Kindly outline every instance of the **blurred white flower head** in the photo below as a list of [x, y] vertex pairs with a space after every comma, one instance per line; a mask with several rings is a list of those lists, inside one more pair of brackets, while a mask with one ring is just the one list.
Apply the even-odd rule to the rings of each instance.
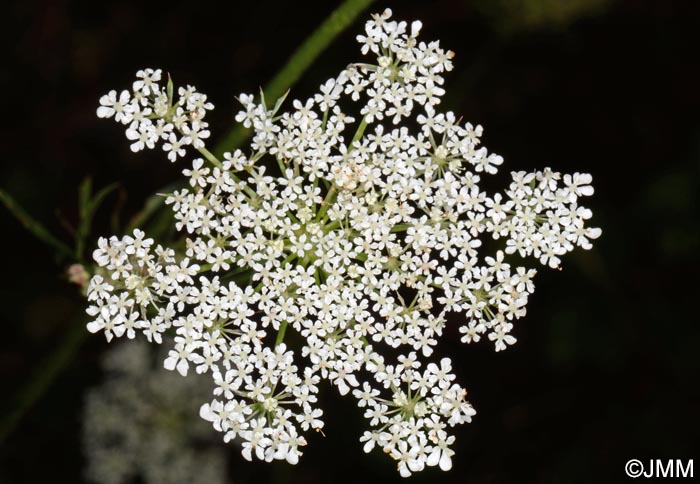
[[119, 484], [132, 482], [136, 479], [147, 484], [173, 484], [186, 483], [216, 484], [229, 482], [227, 478], [225, 449], [210, 437], [207, 426], [196, 417], [196, 410], [211, 389], [206, 378], [181, 378], [162, 369], [152, 348], [143, 340], [114, 345], [105, 355], [101, 365], [104, 372], [104, 382], [87, 393], [84, 407], [82, 440], [85, 458], [85, 477], [92, 482], [103, 484]]

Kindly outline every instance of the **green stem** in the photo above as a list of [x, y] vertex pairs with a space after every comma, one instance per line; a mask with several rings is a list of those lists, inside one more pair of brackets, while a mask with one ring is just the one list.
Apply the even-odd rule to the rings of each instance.
[[276, 338], [275, 345], [276, 346], [280, 345], [283, 342], [287, 327], [288, 323], [285, 321], [280, 324], [280, 327]]
[[363, 117], [352, 140], [351, 140], [348, 151], [352, 151], [353, 150], [353, 146], [352, 145], [361, 138], [368, 124], [365, 117]]
[[413, 225], [410, 224], [399, 224], [392, 227], [391, 232], [392, 233], [404, 232], [405, 231]]
[[57, 252], [66, 257], [72, 259], [74, 255], [73, 251], [69, 247], [54, 236], [39, 222], [33, 218], [4, 190], [0, 189], [0, 200], [15, 218], [30, 232], [39, 239], [48, 245], [54, 248]]
[[324, 216], [330, 207], [333, 203], [335, 199], [337, 189], [335, 184], [329, 190], [325, 198], [322, 203], [321, 207], [316, 217], [316, 222], [319, 222], [323, 220]]
[[[295, 83], [307, 69], [341, 32], [345, 30], [374, 0], [345, 0], [295, 51], [284, 66], [264, 89], [266, 99], [277, 99]], [[240, 124], [215, 147], [215, 153], [222, 153], [237, 148], [247, 138], [249, 131]]]
[[222, 169], [222, 165], [218, 158], [208, 150], [204, 147], [197, 148], [197, 150], [211, 163], [216, 166]]

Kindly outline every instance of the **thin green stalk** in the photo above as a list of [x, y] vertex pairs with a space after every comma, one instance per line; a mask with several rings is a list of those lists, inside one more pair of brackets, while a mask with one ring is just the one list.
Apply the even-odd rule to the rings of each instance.
[[15, 218], [30, 232], [39, 239], [56, 250], [60, 255], [73, 259], [73, 250], [54, 236], [39, 222], [33, 218], [4, 190], [0, 189], [0, 200]]
[[198, 151], [211, 163], [220, 168], [222, 168], [222, 164], [221, 163], [215, 155], [214, 155], [208, 150], [204, 147], [200, 147], [202, 148], [198, 148]]
[[349, 146], [349, 151], [351, 151], [355, 142], [361, 139], [362, 135], [363, 135], [368, 123], [365, 117], [363, 117], [360, 124], [359, 124], [355, 134], [352, 139]]
[[275, 345], [276, 346], [280, 345], [283, 342], [288, 324], [287, 321], [283, 321], [280, 325], [280, 327], [276, 338]]
[[330, 207], [333, 203], [335, 199], [337, 190], [336, 185], [333, 185], [329, 190], [321, 205], [321, 207], [316, 217], [316, 222], [324, 221], [324, 216]]
[[118, 184], [114, 183], [103, 188], [93, 196], [92, 193], [92, 180], [88, 177], [82, 182], [79, 192], [79, 210], [80, 220], [75, 237], [75, 257], [79, 262], [84, 264], [83, 254], [86, 240], [90, 234], [91, 226], [93, 218], [97, 210], [107, 195], [108, 195], [117, 188]]

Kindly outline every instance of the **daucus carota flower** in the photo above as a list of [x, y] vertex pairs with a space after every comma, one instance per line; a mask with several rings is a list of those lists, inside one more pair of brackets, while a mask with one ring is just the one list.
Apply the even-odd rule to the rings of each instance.
[[103, 383], [86, 394], [83, 415], [82, 441], [85, 460], [85, 477], [91, 482], [99, 484], [122, 484], [135, 481], [147, 484], [222, 484], [228, 482], [226, 470], [226, 450], [206, 423], [198, 419], [197, 410], [202, 398], [206, 398], [210, 391], [207, 377], [182, 378], [178, 375], [165, 371], [155, 356], [156, 351], [144, 341], [127, 341], [111, 346], [102, 359], [101, 367], [105, 374]]
[[[161, 342], [163, 332], [173, 333], [174, 343], [163, 365], [170, 370], [211, 374], [214, 398], [202, 406], [199, 414], [228, 440], [239, 439], [246, 459], [298, 461], [310, 430], [320, 431], [324, 425], [318, 394], [322, 380], [357, 402], [369, 426], [359, 439], [368, 453], [376, 446], [396, 460], [403, 477], [429, 466], [451, 469], [452, 427], [470, 421], [475, 412], [455, 377], [449, 357], [437, 357], [433, 351], [448, 324], [459, 324], [463, 342], [492, 341], [497, 352], [515, 343], [514, 322], [524, 317], [536, 270], [518, 265], [510, 255], [529, 256], [550, 267], [559, 267], [561, 256], [578, 246], [588, 249], [601, 230], [585, 226], [592, 213], [578, 202], [593, 192], [590, 174], [563, 175], [549, 170], [512, 173], [512, 181], [504, 194], [488, 194], [480, 188], [481, 177], [496, 174], [504, 160], [480, 145], [481, 127], [461, 122], [453, 112], [439, 112], [445, 72], [452, 70], [452, 54], [437, 43], [418, 40], [421, 24], [392, 21], [389, 9], [367, 22], [359, 41], [368, 62], [351, 64], [336, 77], [323, 83], [312, 99], [292, 101], [292, 111], [281, 113], [282, 99], [273, 106], [244, 93], [237, 98], [243, 106], [235, 120], [252, 129], [251, 149], [215, 156], [204, 147], [209, 133], [204, 117], [212, 104], [192, 87], [175, 91], [171, 82], [161, 85], [161, 70], [141, 70], [131, 92], [104, 96], [97, 114], [125, 124], [134, 151], [160, 144], [172, 161], [193, 150], [200, 154], [184, 172], [188, 186], [166, 196], [186, 244], [182, 254], [157, 245], [140, 231], [122, 238], [101, 239], [94, 256], [103, 273], [94, 276], [89, 287], [89, 331], [104, 331], [108, 339], [143, 332], [150, 341]], [[481, 249], [485, 236], [502, 241], [501, 250], [486, 255]]]

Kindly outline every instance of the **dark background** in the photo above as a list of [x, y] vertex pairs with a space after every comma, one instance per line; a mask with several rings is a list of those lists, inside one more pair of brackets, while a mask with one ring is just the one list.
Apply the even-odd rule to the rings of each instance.
[[[380, 11], [390, 4], [397, 18], [424, 21], [423, 39], [438, 39], [457, 54], [443, 106], [485, 127], [485, 146], [505, 157], [505, 170], [551, 167], [564, 172], [583, 171], [593, 173], [596, 195], [588, 203], [603, 234], [591, 252], [578, 251], [564, 259], [563, 272], [540, 269], [527, 317], [515, 328], [519, 343], [505, 352], [494, 354], [490, 342], [465, 347], [454, 337], [440, 344], [440, 352], [453, 356], [459, 377], [478, 413], [473, 423], [458, 428], [453, 471], [445, 473], [433, 468], [413, 478], [411, 482], [620, 482], [628, 458], [698, 458], [698, 286], [700, 146], [698, 47], [700, 2], [611, 0], [425, 1], [378, 2], [369, 10]], [[65, 241], [71, 241], [65, 226], [77, 221], [77, 185], [89, 174], [98, 187], [118, 180], [122, 188], [110, 197], [97, 216], [89, 249], [99, 235], [111, 235], [110, 219], [116, 210], [124, 221], [139, 210], [147, 196], [177, 178], [183, 164], [172, 165], [159, 150], [132, 154], [120, 128], [94, 116], [100, 94], [129, 86], [136, 70], [150, 65], [170, 71], [178, 84], [191, 83], [207, 94], [217, 107], [210, 119], [214, 141], [231, 129], [237, 93], [254, 91], [269, 80], [294, 50], [334, 7], [335, 2], [172, 2], [168, 3], [108, 1], [22, 1], [3, 7], [3, 46], [7, 51], [0, 76], [4, 125], [0, 135], [0, 186]], [[2, 417], [17, 407], [16, 393], [45, 363], [45, 358], [82, 324], [83, 298], [62, 276], [67, 264], [27, 231], [0, 205], [0, 228], [5, 245], [0, 286], [0, 372]], [[84, 391], [100, 383], [99, 356], [108, 348], [101, 337], [88, 337], [0, 447], [0, 482], [81, 482], [84, 463], [79, 432]], [[326, 438], [314, 435], [299, 466], [247, 464], [235, 451], [231, 455], [231, 482], [398, 482], [394, 464], [379, 452], [364, 455], [357, 440], [363, 427], [360, 411], [325, 389]], [[292, 97], [303, 98], [360, 54], [353, 37], [362, 30], [363, 16], [341, 35], [293, 88]]]

